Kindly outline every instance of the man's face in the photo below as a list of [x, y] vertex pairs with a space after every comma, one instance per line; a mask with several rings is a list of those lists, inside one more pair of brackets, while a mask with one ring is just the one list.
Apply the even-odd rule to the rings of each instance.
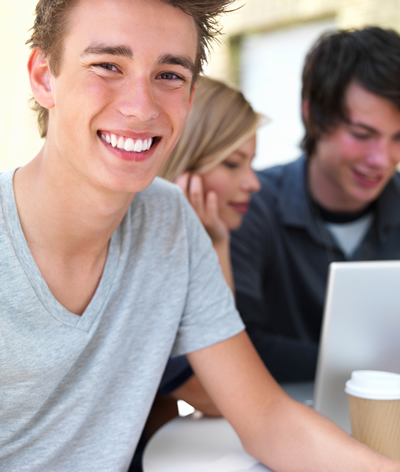
[[349, 123], [342, 123], [333, 131], [322, 137], [317, 144], [316, 151], [310, 160], [309, 175], [310, 192], [318, 203], [330, 210], [348, 212], [360, 210], [376, 199], [382, 191], [395, 171], [397, 165], [400, 161], [400, 112], [395, 105], [383, 98], [369, 92], [354, 81], [349, 86], [345, 95], [346, 104], [348, 112]]
[[94, 185], [117, 191], [138, 192], [149, 185], [174, 147], [181, 134], [191, 105], [193, 68], [196, 56], [197, 34], [193, 19], [180, 10], [157, 0], [81, 0], [71, 12], [71, 26], [65, 38], [60, 74], [56, 77], [50, 76], [50, 84], [55, 106], [49, 109], [50, 116], [47, 146], [64, 168]]

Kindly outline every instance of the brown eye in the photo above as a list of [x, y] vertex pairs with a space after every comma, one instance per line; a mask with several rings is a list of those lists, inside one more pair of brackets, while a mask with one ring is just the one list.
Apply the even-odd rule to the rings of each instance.
[[184, 80], [183, 77], [180, 76], [175, 73], [169, 72], [165, 72], [161, 74], [160, 73], [159, 78], [160, 78], [164, 80]]
[[114, 64], [108, 63], [100, 63], [98, 64], [94, 64], [95, 67], [99, 67], [104, 69], [108, 71], [114, 71], [119, 72], [119, 70]]

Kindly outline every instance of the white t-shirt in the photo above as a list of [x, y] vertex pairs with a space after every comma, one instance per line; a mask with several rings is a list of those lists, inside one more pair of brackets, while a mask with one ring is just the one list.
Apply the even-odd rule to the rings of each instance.
[[354, 253], [364, 238], [371, 226], [373, 221], [373, 213], [367, 213], [356, 220], [345, 223], [338, 223], [324, 222], [325, 226], [329, 230], [346, 257], [351, 258]]

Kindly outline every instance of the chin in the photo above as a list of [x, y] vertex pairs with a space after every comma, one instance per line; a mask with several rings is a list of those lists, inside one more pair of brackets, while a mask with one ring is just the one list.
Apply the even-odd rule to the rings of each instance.
[[230, 222], [230, 224], [227, 224], [229, 231], [233, 231], [238, 229], [241, 226], [243, 218], [240, 218], [240, 219], [233, 221]]

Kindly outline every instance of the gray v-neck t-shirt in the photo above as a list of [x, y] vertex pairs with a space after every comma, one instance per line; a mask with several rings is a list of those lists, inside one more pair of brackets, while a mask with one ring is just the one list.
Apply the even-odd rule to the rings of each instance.
[[124, 219], [111, 238], [108, 257], [98, 288], [82, 316], [68, 312], [53, 296], [36, 266], [25, 240], [19, 220], [13, 190], [13, 170], [0, 175], [0, 470], [21, 472], [82, 471], [123, 471], [127, 470], [170, 353], [183, 354], [203, 348], [235, 335], [243, 330], [243, 325], [234, 307], [233, 297], [223, 278], [216, 255], [202, 226], [181, 192], [175, 185], [158, 179], [146, 190], [136, 195]]

